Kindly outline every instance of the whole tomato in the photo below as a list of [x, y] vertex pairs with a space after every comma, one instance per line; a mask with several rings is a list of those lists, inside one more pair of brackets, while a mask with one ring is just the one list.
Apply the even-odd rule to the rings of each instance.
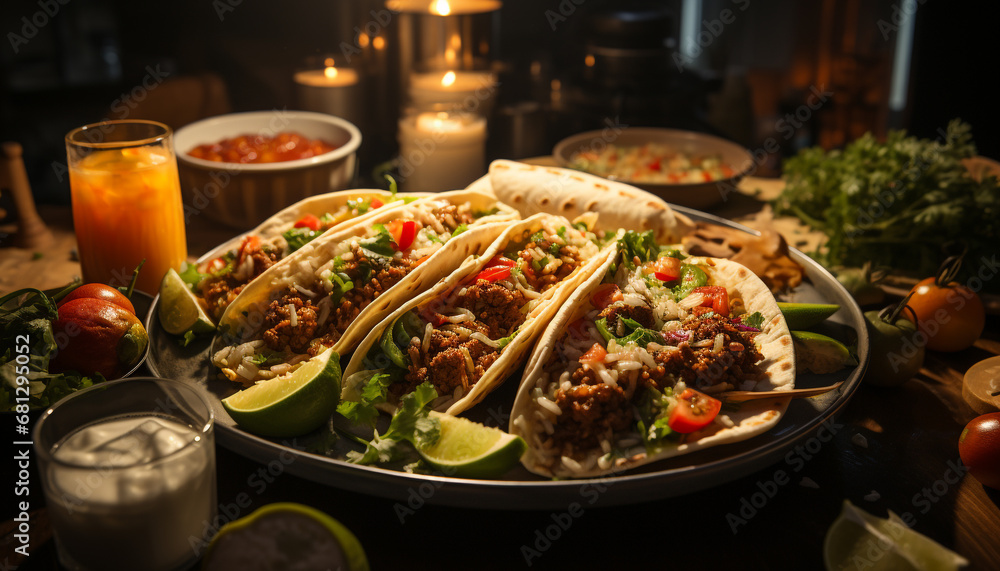
[[1000, 490], [1000, 412], [995, 412], [982, 415], [969, 422], [959, 437], [959, 453], [962, 461], [969, 469], [969, 473], [984, 485], [996, 489]]
[[133, 305], [130, 300], [117, 289], [107, 285], [98, 283], [87, 283], [78, 287], [65, 296], [57, 305], [59, 307], [75, 299], [88, 298], [99, 299], [107, 301], [123, 308], [135, 315], [135, 310]]
[[938, 351], [951, 352], [963, 350], [971, 346], [981, 335], [985, 325], [985, 311], [981, 299], [974, 291], [952, 280], [957, 273], [961, 263], [961, 258], [949, 258], [944, 264], [941, 271], [937, 277], [924, 279], [911, 289], [912, 296], [907, 304], [917, 319], [918, 328], [927, 336], [926, 348]]
[[108, 379], [120, 378], [140, 361], [148, 344], [147, 334], [140, 320], [126, 309], [109, 301], [102, 299], [83, 297], [64, 302], [59, 306], [57, 319], [53, 321], [53, 330], [59, 349], [50, 364], [50, 372], [62, 372], [75, 371], [85, 375], [99, 373]]

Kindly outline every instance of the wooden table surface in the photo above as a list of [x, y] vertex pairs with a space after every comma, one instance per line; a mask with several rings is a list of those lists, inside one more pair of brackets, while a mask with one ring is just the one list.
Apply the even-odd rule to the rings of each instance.
[[[882, 389], [863, 385], [836, 419], [831, 439], [750, 475], [691, 495], [628, 506], [602, 507], [600, 497], [567, 517], [567, 510], [502, 511], [418, 505], [408, 514], [400, 502], [354, 493], [310, 482], [275, 468], [275, 463], [264, 466], [218, 446], [218, 498], [221, 514], [242, 515], [274, 501], [299, 501], [325, 511], [352, 529], [365, 548], [374, 569], [414, 568], [419, 569], [564, 569], [629, 568], [643, 566], [710, 569], [822, 569], [822, 539], [845, 499], [882, 518], [891, 510], [907, 518], [916, 530], [968, 557], [972, 569], [1000, 569], [1000, 492], [984, 488], [962, 469], [957, 449], [958, 434], [975, 413], [961, 399], [963, 373], [974, 363], [1000, 353], [1000, 319], [990, 315], [983, 337], [971, 349], [951, 354], [928, 352], [923, 370], [899, 389]], [[52, 287], [67, 282], [80, 268], [69, 256], [74, 246], [68, 209], [43, 208], [40, 213], [56, 234], [56, 245], [38, 254], [0, 247], [0, 293], [25, 286]], [[0, 554], [0, 569], [58, 569], [44, 509], [32, 512], [31, 555], [26, 558], [14, 552], [14, 521], [6, 522]], [[759, 218], [763, 203], [752, 196], [761, 188], [767, 197], [779, 182], [753, 179], [743, 181], [743, 191], [713, 213], [749, 222]], [[196, 256], [236, 233], [196, 219], [188, 227], [189, 253]], [[798, 237], [793, 223], [779, 221], [793, 245], [810, 236]]]

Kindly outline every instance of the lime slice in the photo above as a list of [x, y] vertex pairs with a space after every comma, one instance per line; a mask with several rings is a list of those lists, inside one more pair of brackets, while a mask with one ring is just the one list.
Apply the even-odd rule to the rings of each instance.
[[909, 528], [901, 518], [890, 510], [888, 519], [879, 518], [859, 509], [845, 499], [841, 513], [828, 530], [825, 538], [823, 553], [827, 571], [842, 571], [860, 569], [875, 571], [885, 570], [896, 571], [919, 570], [923, 571], [938, 570], [953, 570], [969, 564], [966, 559], [925, 536]]
[[306, 362], [289, 374], [263, 381], [221, 400], [225, 409], [241, 428], [258, 435], [276, 437], [287, 437], [303, 435], [317, 428], [327, 421], [334, 411], [339, 401], [341, 373], [338, 354], [330, 348]]
[[158, 316], [160, 323], [164, 330], [173, 335], [182, 335], [189, 331], [197, 334], [215, 331], [215, 325], [187, 285], [175, 270], [171, 267], [165, 275], [160, 285], [158, 311]]
[[790, 330], [795, 330], [808, 329], [819, 324], [835, 313], [840, 309], [840, 305], [832, 304], [822, 304], [778, 302], [778, 305]]
[[818, 333], [803, 331], [792, 331], [791, 333], [794, 344], [796, 368], [802, 371], [809, 371], [819, 374], [835, 372], [847, 366], [857, 365], [857, 361], [851, 354], [847, 347], [835, 339]]
[[275, 503], [261, 507], [249, 515], [224, 525], [209, 544], [201, 567], [202, 571], [228, 571], [234, 569], [242, 571], [263, 571], [277, 569], [342, 569], [350, 571], [367, 571], [369, 566], [363, 547], [351, 531], [326, 513], [304, 505], [295, 503]]
[[446, 475], [458, 477], [477, 478], [488, 478], [500, 476], [508, 471], [517, 463], [528, 446], [521, 437], [509, 434], [499, 429], [482, 425], [464, 418], [433, 412], [432, 416], [440, 421], [441, 429], [439, 438], [430, 446], [418, 448], [418, 452], [425, 461]]

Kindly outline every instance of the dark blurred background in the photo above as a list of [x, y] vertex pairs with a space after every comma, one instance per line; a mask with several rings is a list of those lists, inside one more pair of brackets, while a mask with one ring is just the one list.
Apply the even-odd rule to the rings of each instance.
[[[870, 130], [881, 138], [891, 128], [934, 139], [951, 118], [960, 117], [971, 124], [981, 155], [1000, 158], [999, 127], [989, 80], [996, 3], [950, 4], [941, 1], [781, 0], [733, 0], [638, 2], [623, 0], [508, 0], [492, 17], [489, 58], [500, 85], [491, 113], [488, 158], [547, 155], [555, 142], [567, 135], [616, 122], [632, 126], [666, 126], [715, 133], [757, 150], [775, 142], [780, 150], [768, 154], [758, 174], [779, 174], [781, 160], [805, 146], [839, 147]], [[0, 50], [0, 139], [22, 142], [30, 180], [39, 203], [69, 203], [69, 185], [61, 166], [65, 160], [63, 136], [74, 127], [106, 118], [152, 118], [167, 121], [175, 129], [199, 118], [227, 112], [296, 107], [292, 74], [310, 58], [343, 52], [366, 28], [384, 36], [390, 56], [399, 46], [393, 20], [373, 28], [386, 8], [384, 2], [368, 0], [209, 1], [137, 2], [118, 0], [6, 0], [0, 10], [0, 27], [6, 38]], [[370, 100], [361, 178], [396, 152], [394, 126], [402, 104], [393, 57], [380, 61], [359, 59], [350, 63], [369, 76], [386, 79], [369, 87], [383, 92]]]

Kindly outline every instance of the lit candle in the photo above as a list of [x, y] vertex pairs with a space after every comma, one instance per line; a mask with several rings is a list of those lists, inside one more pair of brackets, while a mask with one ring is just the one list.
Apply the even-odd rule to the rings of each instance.
[[399, 142], [400, 148], [399, 171], [403, 179], [403, 188], [407, 191], [441, 191], [462, 188], [483, 174], [485, 167], [486, 122], [483, 117], [468, 113], [424, 112], [405, 117], [399, 121]]
[[502, 7], [502, 2], [498, 0], [389, 0], [386, 4], [389, 9], [397, 12], [420, 13], [428, 13], [443, 16], [481, 13], [496, 11]]
[[355, 69], [334, 67], [332, 59], [327, 59], [325, 68], [321, 70], [309, 70], [297, 72], [294, 77], [300, 105], [304, 110], [325, 113], [343, 118], [360, 127], [363, 125], [364, 111], [360, 78]]
[[409, 93], [412, 104], [418, 108], [427, 108], [434, 104], [452, 104], [460, 106], [464, 111], [474, 111], [488, 116], [496, 88], [496, 81], [492, 74], [486, 72], [452, 71], [415, 74], [411, 78], [411, 83]]

